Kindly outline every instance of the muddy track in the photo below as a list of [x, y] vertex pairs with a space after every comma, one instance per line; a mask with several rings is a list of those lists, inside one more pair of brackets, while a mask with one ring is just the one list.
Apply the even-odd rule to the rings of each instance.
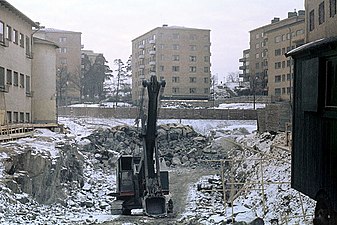
[[200, 177], [212, 174], [212, 171], [204, 168], [191, 169], [185, 168], [177, 168], [170, 171], [170, 189], [171, 197], [174, 203], [174, 214], [166, 218], [154, 218], [143, 216], [121, 216], [110, 222], [102, 223], [105, 225], [121, 225], [125, 223], [144, 224], [151, 224], [155, 225], [159, 224], [168, 225], [175, 224], [179, 224], [178, 220], [181, 216], [181, 214], [185, 211], [186, 201], [190, 185], [194, 184], [198, 181]]

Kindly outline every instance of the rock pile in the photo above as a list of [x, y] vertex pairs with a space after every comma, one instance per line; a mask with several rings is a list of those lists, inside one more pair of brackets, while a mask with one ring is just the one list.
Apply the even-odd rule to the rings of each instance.
[[[224, 149], [221, 143], [217, 144], [211, 145], [211, 139], [198, 133], [190, 126], [179, 124], [166, 124], [164, 125], [160, 125], [157, 130], [157, 142], [161, 160], [163, 160], [167, 166], [173, 167], [178, 166], [184, 166], [193, 168], [200, 164], [200, 162], [211, 159], [224, 158]], [[119, 154], [126, 154], [131, 155], [134, 153], [139, 153], [143, 148], [142, 137], [136, 127], [128, 126], [123, 125], [106, 129], [101, 129], [97, 130], [90, 135], [84, 138], [83, 143], [83, 151], [92, 152], [97, 160], [101, 163], [102, 166], [113, 166]]]

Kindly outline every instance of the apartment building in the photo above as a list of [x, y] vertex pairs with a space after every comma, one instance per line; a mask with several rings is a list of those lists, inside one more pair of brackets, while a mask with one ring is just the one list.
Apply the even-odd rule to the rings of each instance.
[[[33, 28], [39, 29], [39, 25], [26, 16], [6, 1], [2, 0], [0, 3], [0, 125], [15, 123], [27, 123], [56, 122], [56, 110], [55, 97], [55, 89], [45, 92], [46, 89], [50, 88], [50, 84], [55, 83], [54, 79], [50, 79], [45, 82], [37, 86], [38, 80], [48, 76], [56, 77], [53, 69], [56, 63], [51, 60], [55, 54], [56, 45], [52, 43], [39, 43], [33, 37], [34, 32]], [[50, 60], [44, 64], [35, 60], [41, 55]], [[34, 104], [37, 100], [45, 104]], [[36, 61], [35, 67], [32, 66], [34, 61]]]
[[57, 67], [57, 89], [58, 105], [67, 105], [72, 103], [76, 103], [80, 102], [80, 85], [81, 63], [81, 32], [68, 31], [51, 28], [46, 28], [38, 31], [34, 36], [43, 39], [56, 43], [59, 47], [57, 54], [57, 59], [56, 63]]
[[249, 65], [251, 88], [254, 90], [255, 94], [263, 95], [267, 95], [271, 97], [275, 97], [282, 100], [290, 100], [292, 91], [293, 68], [291, 59], [284, 56], [286, 52], [304, 43], [305, 35], [305, 12], [301, 10], [297, 12], [288, 12], [288, 18], [281, 20], [278, 17], [273, 19], [270, 24], [260, 27], [250, 31], [250, 48]]
[[246, 82], [249, 81], [250, 76], [249, 73], [249, 57], [250, 49], [247, 49], [243, 51], [243, 57], [239, 59], [239, 62], [242, 62], [242, 65], [238, 68], [243, 72], [239, 74], [239, 77], [242, 82]]
[[305, 0], [306, 16], [305, 14], [306, 22], [306, 43], [311, 42], [322, 38], [333, 37], [337, 36], [337, 11], [336, 0]]
[[156, 75], [159, 80], [166, 80], [166, 85], [163, 96], [168, 99], [201, 100], [207, 100], [210, 96], [210, 81], [211, 77], [210, 48], [210, 30], [190, 28], [163, 25], [162, 27], [158, 27], [132, 40], [132, 96], [133, 102], [137, 104], [142, 94], [142, 79], [148, 79], [152, 75]]

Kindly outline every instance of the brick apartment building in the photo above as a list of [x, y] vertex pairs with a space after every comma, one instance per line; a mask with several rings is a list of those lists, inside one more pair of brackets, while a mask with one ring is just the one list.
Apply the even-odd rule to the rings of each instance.
[[211, 74], [210, 51], [210, 30], [198, 29], [163, 25], [162, 27], [158, 27], [132, 40], [132, 94], [133, 102], [137, 104], [142, 94], [142, 79], [149, 79], [150, 75], [156, 75], [160, 80], [164, 79], [166, 83], [164, 94], [164, 98], [171, 99], [180, 99], [205, 100], [209, 99], [210, 93]]

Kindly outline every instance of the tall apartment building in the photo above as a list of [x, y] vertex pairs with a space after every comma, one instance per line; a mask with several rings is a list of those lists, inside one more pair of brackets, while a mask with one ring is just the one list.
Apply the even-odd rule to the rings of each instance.
[[159, 80], [166, 80], [166, 85], [163, 96], [168, 99], [193, 99], [197, 100], [204, 99], [209, 99], [210, 93], [211, 66], [210, 59], [211, 54], [210, 51], [210, 30], [189, 28], [165, 25], [156, 28], [132, 40], [132, 96], [133, 102], [137, 104], [142, 94], [142, 79], [149, 79], [150, 75], [156, 75]]
[[267, 95], [271, 97], [276, 97], [282, 100], [288, 100], [291, 98], [293, 69], [291, 59], [284, 56], [286, 52], [304, 43], [305, 35], [305, 12], [301, 10], [298, 12], [288, 12], [288, 18], [281, 20], [278, 18], [274, 18], [270, 24], [260, 27], [250, 31], [250, 48], [249, 65], [251, 89], [254, 89], [256, 94]]
[[6, 1], [2, 0], [0, 3], [0, 125], [15, 123], [56, 123], [56, 112], [55, 89], [55, 68], [56, 44], [49, 42], [44, 42], [37, 39], [33, 38], [34, 28], [38, 29], [39, 25], [30, 19]]
[[249, 80], [250, 77], [249, 72], [249, 63], [250, 65], [249, 59], [250, 49], [247, 49], [243, 51], [243, 57], [239, 59], [239, 62], [242, 62], [242, 65], [238, 68], [243, 72], [239, 74], [239, 78], [244, 82], [250, 81]]
[[57, 54], [57, 87], [58, 105], [64, 105], [80, 102], [80, 86], [81, 64], [81, 32], [68, 31], [50, 28], [46, 28], [38, 31], [34, 36], [56, 43], [59, 47]]
[[306, 20], [306, 43], [311, 42], [323, 38], [329, 37], [333, 37], [337, 36], [337, 9], [336, 0], [305, 0], [305, 4], [306, 14], [305, 16]]

